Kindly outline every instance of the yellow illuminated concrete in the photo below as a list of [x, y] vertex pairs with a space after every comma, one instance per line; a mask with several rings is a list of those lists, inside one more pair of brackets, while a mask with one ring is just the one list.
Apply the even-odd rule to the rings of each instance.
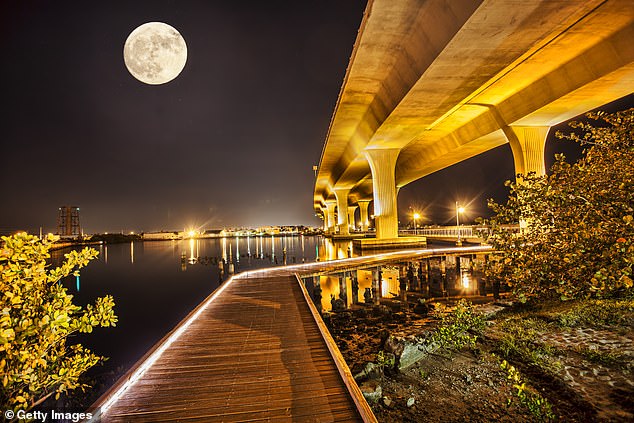
[[361, 230], [363, 231], [367, 231], [369, 227], [369, 221], [368, 210], [370, 202], [370, 200], [359, 200], [358, 203], [360, 211], [360, 220]]
[[[398, 151], [393, 171], [395, 187], [400, 186], [511, 141], [517, 172], [542, 171], [544, 134], [554, 125], [631, 93], [634, 89], [634, 11], [631, 0], [481, 0], [375, 0], [368, 3], [323, 149], [314, 191], [315, 209], [335, 198], [334, 190], [341, 187], [350, 189], [348, 205], [374, 198], [376, 211], [390, 206], [376, 203], [377, 182], [368, 159], [368, 151], [385, 149]], [[377, 220], [377, 237], [392, 238], [395, 221], [390, 217], [387, 224], [384, 217]], [[377, 167], [390, 167], [392, 163], [375, 159]]]

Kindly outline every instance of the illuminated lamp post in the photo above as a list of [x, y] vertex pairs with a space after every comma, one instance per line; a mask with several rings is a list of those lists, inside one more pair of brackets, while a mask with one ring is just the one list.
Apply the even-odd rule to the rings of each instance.
[[460, 226], [459, 217], [460, 213], [464, 213], [465, 212], [465, 208], [461, 206], [459, 206], [457, 200], [455, 204], [456, 210], [456, 222], [458, 235], [457, 236], [457, 241], [456, 246], [461, 246], [462, 244], [461, 239]]
[[414, 223], [415, 235], [417, 235], [417, 219], [419, 219], [421, 217], [419, 213], [414, 213], [413, 215]]

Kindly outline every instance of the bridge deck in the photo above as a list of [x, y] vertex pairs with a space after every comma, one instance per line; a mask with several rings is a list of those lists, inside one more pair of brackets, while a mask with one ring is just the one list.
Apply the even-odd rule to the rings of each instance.
[[220, 421], [362, 421], [307, 303], [295, 276], [257, 277], [238, 277], [213, 301], [209, 303], [191, 325], [160, 356], [144, 373], [101, 417], [103, 422]]

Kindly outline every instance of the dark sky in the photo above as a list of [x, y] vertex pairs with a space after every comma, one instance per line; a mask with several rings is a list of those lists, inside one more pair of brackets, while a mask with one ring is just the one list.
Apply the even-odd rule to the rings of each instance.
[[[0, 69], [2, 115], [0, 129], [3, 195], [0, 211], [0, 233], [21, 229], [54, 231], [58, 206], [73, 205], [81, 207], [81, 219], [85, 232], [178, 229], [192, 225], [210, 227], [292, 224], [320, 225], [312, 210], [314, 177], [312, 166], [317, 164], [365, 6], [363, 0], [267, 1], [110, 1], [102, 2], [10, 0], [0, 5], [0, 47], [4, 55]], [[131, 77], [123, 62], [123, 45], [129, 33], [142, 23], [161, 20], [180, 31], [188, 46], [188, 62], [179, 77], [165, 85], [149, 86]]]
[[[363, 0], [277, 1], [112, 1], [102, 2], [9, 0], [0, 5], [0, 45], [3, 55], [0, 77], [2, 87], [0, 132], [3, 193], [0, 211], [0, 234], [18, 230], [55, 231], [58, 206], [68, 205], [80, 206], [82, 226], [86, 232], [176, 230], [191, 226], [207, 228], [293, 224], [321, 225], [312, 212], [313, 167], [318, 161], [365, 6]], [[514, 174], [508, 144], [402, 188], [398, 201], [402, 219], [407, 219], [409, 207], [425, 210], [429, 223], [451, 223], [453, 201], [472, 202], [466, 219], [486, 214], [486, 198], [504, 196], [503, 182]], [[128, 73], [123, 61], [123, 45], [129, 33], [142, 23], [159, 20], [175, 27], [183, 36], [188, 46], [187, 64], [178, 78], [164, 85], [152, 86], [139, 82]]]

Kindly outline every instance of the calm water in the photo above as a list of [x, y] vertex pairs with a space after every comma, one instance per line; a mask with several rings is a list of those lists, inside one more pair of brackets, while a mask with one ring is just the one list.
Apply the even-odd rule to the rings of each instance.
[[[319, 256], [321, 260], [347, 257], [349, 242], [335, 246], [323, 237], [266, 237], [208, 239], [173, 241], [151, 241], [104, 245], [96, 248], [99, 252], [99, 257], [82, 270], [79, 279], [71, 277], [63, 282], [75, 297], [75, 302], [82, 305], [93, 302], [96, 297], [108, 294], [114, 296], [118, 321], [116, 328], [96, 328], [92, 334], [78, 336], [77, 340], [98, 354], [110, 357], [103, 367], [93, 372], [100, 374], [109, 373], [119, 375], [129, 368], [148, 350], [186, 316], [189, 312], [218, 287], [220, 278], [227, 279], [228, 264], [233, 262], [236, 273], [250, 269], [282, 265], [285, 250], [288, 264], [314, 261]], [[225, 273], [221, 273], [218, 263], [223, 257], [227, 263], [224, 267]], [[55, 251], [53, 260], [60, 260], [65, 251]]]

